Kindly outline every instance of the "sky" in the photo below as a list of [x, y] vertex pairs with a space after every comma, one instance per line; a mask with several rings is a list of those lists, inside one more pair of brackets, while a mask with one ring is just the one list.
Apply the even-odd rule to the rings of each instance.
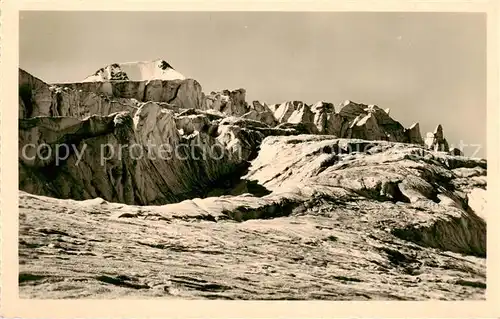
[[466, 155], [486, 157], [486, 15], [481, 13], [315, 12], [61, 12], [25, 11], [20, 13], [20, 67], [48, 83], [77, 82], [104, 66], [114, 63], [163, 59], [188, 78], [195, 78], [207, 93], [224, 89], [246, 88], [248, 101], [259, 100], [270, 104], [293, 100], [300, 100], [310, 104], [320, 101], [332, 102], [336, 106], [344, 100], [390, 108], [391, 116], [407, 127], [419, 121], [423, 137], [441, 123], [448, 142], [456, 146], [462, 141]]

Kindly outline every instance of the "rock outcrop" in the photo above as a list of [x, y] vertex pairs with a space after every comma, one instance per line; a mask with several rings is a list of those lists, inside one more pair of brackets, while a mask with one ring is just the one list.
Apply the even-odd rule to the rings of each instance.
[[[305, 132], [312, 134], [324, 134], [347, 138], [360, 138], [370, 140], [384, 140], [407, 143], [418, 144], [420, 145], [424, 143], [420, 133], [419, 123], [413, 124], [410, 128], [406, 129], [401, 124], [390, 117], [388, 109], [384, 110], [374, 105], [367, 105], [356, 103], [348, 100], [341, 104], [338, 114], [335, 112], [335, 108], [332, 103], [321, 101], [312, 105], [308, 105], [301, 101], [289, 101], [276, 105], [268, 106], [264, 104], [269, 111], [265, 111], [260, 114], [256, 112], [251, 112], [244, 117], [262, 121], [269, 125], [273, 126], [273, 121], [268, 114], [273, 111], [276, 125], [291, 124], [299, 124], [303, 127]], [[266, 113], [266, 117], [262, 116]]]
[[139, 108], [140, 102], [153, 101], [167, 104], [172, 107], [183, 108], [200, 108], [205, 102], [201, 87], [197, 81], [191, 79], [167, 81], [159, 80], [138, 82], [126, 81], [72, 83], [50, 85], [20, 69], [19, 74], [19, 118], [28, 118], [38, 116], [68, 116], [82, 118], [95, 114], [106, 115], [117, 112], [124, 111], [133, 112]]
[[305, 103], [301, 101], [288, 101], [279, 105], [274, 112], [274, 116], [279, 123], [301, 124], [305, 127], [308, 133], [317, 133], [317, 131], [314, 120], [315, 120], [315, 114], [311, 111], [311, 107]]
[[215, 109], [213, 110], [219, 111], [229, 116], [241, 116], [249, 111], [249, 107], [246, 101], [246, 90], [241, 88], [236, 90], [231, 91], [227, 90], [223, 90], [222, 92], [212, 92], [206, 96], [206, 108]]
[[424, 143], [420, 131], [419, 123], [414, 123], [414, 124], [409, 127], [409, 128], [405, 130], [406, 137], [409, 143], [423, 145]]
[[[408, 142], [404, 128], [401, 124], [390, 117], [387, 112], [374, 105], [367, 105], [355, 103], [347, 100], [339, 112], [341, 125], [340, 126], [340, 132], [333, 132], [334, 135], [343, 137], [356, 138], [360, 138], [372, 140], [385, 140], [397, 142]], [[338, 123], [334, 123], [333, 127], [339, 127]]]
[[319, 101], [311, 106], [311, 110], [314, 114], [314, 124], [319, 134], [324, 134], [328, 132], [328, 118], [329, 114], [335, 113], [335, 109], [333, 104], [328, 102]]
[[[83, 120], [65, 117], [52, 118], [40, 117], [20, 121], [19, 134], [20, 188], [31, 193], [61, 198], [86, 199], [101, 197], [110, 201], [143, 205], [163, 204], [197, 196], [203, 196], [204, 190], [223, 177], [236, 171], [243, 160], [230, 156], [224, 147], [207, 134], [180, 135], [177, 129], [173, 112], [162, 108], [154, 103], [146, 103], [136, 113], [133, 119], [128, 112], [117, 113], [106, 116], [93, 116]], [[36, 156], [37, 151], [43, 156]]]
[[253, 101], [250, 107], [248, 112], [241, 116], [244, 118], [254, 120], [262, 122], [272, 127], [277, 125], [278, 123], [274, 116], [274, 113], [270, 109], [268, 105], [259, 101]]
[[55, 113], [54, 106], [56, 102], [48, 85], [41, 80], [33, 76], [21, 69], [19, 69], [19, 78], [18, 82], [19, 86], [19, 118], [23, 118], [43, 115], [47, 116]]

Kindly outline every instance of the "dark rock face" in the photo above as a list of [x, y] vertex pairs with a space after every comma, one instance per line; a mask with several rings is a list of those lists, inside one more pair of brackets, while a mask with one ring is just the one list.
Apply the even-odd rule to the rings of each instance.
[[162, 59], [160, 66], [161, 69], [164, 70], [165, 70], [169, 68], [174, 69], [169, 63], [163, 60]]
[[424, 143], [420, 132], [419, 123], [415, 123], [407, 129], [405, 129], [406, 137], [409, 143], [421, 145], [425, 144]]
[[340, 110], [336, 114], [334, 104], [322, 101], [309, 105], [301, 101], [290, 101], [270, 106], [262, 102], [254, 101], [251, 108], [240, 100], [230, 98], [230, 94], [227, 90], [225, 94], [213, 93], [207, 98], [207, 108], [216, 110], [229, 115], [238, 116], [263, 122], [271, 126], [282, 126], [298, 125], [304, 128], [303, 132], [311, 134], [324, 134], [347, 138], [360, 138], [370, 140], [384, 140], [422, 145], [424, 143], [420, 134], [419, 124], [415, 123], [408, 130], [388, 115], [389, 110], [383, 110], [376, 106], [360, 104], [350, 101], [346, 101], [340, 105]]
[[[418, 123], [406, 128], [390, 117], [387, 109], [346, 101], [336, 111], [334, 104], [322, 101], [310, 105], [298, 100], [271, 105], [258, 101], [247, 104], [244, 89], [205, 94], [196, 80], [100, 81], [50, 86], [20, 69], [19, 80], [20, 295], [24, 297], [62, 298], [135, 296], [220, 299], [315, 299], [348, 300], [392, 299], [419, 300], [440, 298], [444, 300], [485, 299], [486, 282], [486, 161], [466, 157], [457, 149], [449, 150], [441, 125], [423, 141]], [[159, 62], [155, 68], [170, 72], [171, 66]], [[108, 67], [110, 74], [121, 66]]]
[[450, 154], [456, 156], [462, 156], [464, 155], [462, 151], [460, 149], [456, 148], [451, 148], [449, 151]]
[[20, 69], [19, 72], [19, 93], [20, 101], [19, 114], [20, 118], [30, 117], [44, 115], [49, 115], [53, 113], [53, 97], [48, 85], [41, 80]]

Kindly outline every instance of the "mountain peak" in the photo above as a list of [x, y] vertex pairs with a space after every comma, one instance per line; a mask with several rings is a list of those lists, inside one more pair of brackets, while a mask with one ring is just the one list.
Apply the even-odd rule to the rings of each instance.
[[170, 80], [185, 79], [185, 76], [177, 71], [166, 61], [161, 59], [150, 61], [143, 61], [119, 63], [113, 63], [97, 70], [94, 74], [87, 77], [83, 82], [95, 82], [118, 81], [138, 81], [161, 80]]

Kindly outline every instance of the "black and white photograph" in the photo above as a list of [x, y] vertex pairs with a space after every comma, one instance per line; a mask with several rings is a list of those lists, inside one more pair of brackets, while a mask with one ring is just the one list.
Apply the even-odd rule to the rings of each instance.
[[18, 286], [20, 299], [73, 299], [345, 301], [486, 301], [487, 292], [487, 184], [487, 79], [487, 16], [486, 12], [249, 11], [69, 11], [27, 10], [19, 12], [18, 121], [18, 179]]

